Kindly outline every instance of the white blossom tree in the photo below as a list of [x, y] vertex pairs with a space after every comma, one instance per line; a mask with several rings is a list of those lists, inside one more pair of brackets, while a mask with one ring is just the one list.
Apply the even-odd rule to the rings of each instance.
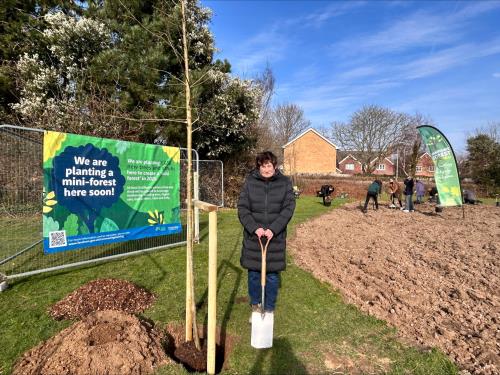
[[217, 93], [206, 102], [198, 106], [197, 112], [199, 117], [199, 122], [194, 129], [197, 148], [209, 157], [225, 159], [229, 156], [248, 151], [253, 147], [252, 140], [252, 126], [258, 120], [259, 112], [259, 102], [261, 95], [261, 91], [258, 85], [251, 81], [232, 77], [227, 73], [214, 70], [209, 72], [209, 77]]
[[18, 103], [12, 104], [12, 108], [16, 111], [24, 123], [59, 130], [66, 130], [76, 121], [79, 127], [83, 127], [88, 118], [89, 111], [82, 108], [81, 97], [81, 87], [85, 82], [87, 71], [94, 56], [110, 46], [110, 33], [102, 23], [85, 17], [76, 18], [59, 12], [45, 14], [44, 18], [48, 26], [40, 35], [48, 49], [42, 53], [25, 54], [17, 61], [18, 84], [21, 88], [21, 96]]

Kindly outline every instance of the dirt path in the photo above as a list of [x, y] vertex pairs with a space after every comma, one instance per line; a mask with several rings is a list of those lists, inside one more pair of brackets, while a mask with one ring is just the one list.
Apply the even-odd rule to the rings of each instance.
[[426, 205], [416, 206], [419, 212], [407, 213], [382, 207], [378, 211], [370, 210], [364, 215], [355, 205], [340, 208], [299, 226], [296, 235], [289, 246], [297, 264], [340, 290], [348, 302], [355, 304], [368, 313], [386, 321], [397, 328], [401, 336], [419, 345], [439, 347], [462, 368], [474, 374], [500, 374], [500, 208], [489, 206], [467, 206], [464, 220], [461, 208], [448, 208], [438, 215], [434, 214], [433, 207]]

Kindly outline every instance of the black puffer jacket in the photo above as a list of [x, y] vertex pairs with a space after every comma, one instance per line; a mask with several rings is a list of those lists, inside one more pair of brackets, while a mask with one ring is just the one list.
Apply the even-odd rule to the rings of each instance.
[[[295, 207], [295, 200], [291, 180], [276, 170], [274, 176], [267, 180], [262, 177], [258, 170], [254, 170], [248, 176], [240, 194], [238, 205], [238, 217], [244, 228], [243, 248], [240, 261], [243, 268], [260, 271], [261, 267], [261, 251], [255, 231], [259, 228], [270, 229], [273, 233], [273, 237], [268, 247], [267, 256], [267, 272], [274, 272], [283, 271], [286, 267], [286, 227], [293, 215]], [[263, 237], [262, 241], [264, 246], [267, 238]]]
[[404, 193], [406, 195], [411, 195], [413, 194], [414, 186], [414, 180], [411, 178], [406, 178], [404, 181], [405, 188]]

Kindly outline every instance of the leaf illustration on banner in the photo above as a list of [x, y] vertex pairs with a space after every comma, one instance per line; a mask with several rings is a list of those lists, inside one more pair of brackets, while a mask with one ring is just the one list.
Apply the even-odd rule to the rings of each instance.
[[53, 158], [57, 152], [61, 147], [62, 144], [66, 138], [67, 134], [56, 132], [48, 131], [44, 133], [43, 150], [43, 161], [44, 163], [51, 158]]
[[170, 222], [179, 222], [180, 220], [180, 207], [178, 206], [171, 209], [172, 214]]
[[162, 147], [163, 150], [173, 162], [178, 163], [179, 163], [180, 159], [180, 149], [175, 147], [165, 146]]
[[150, 218], [148, 218], [148, 223], [151, 225], [163, 224], [165, 223], [164, 219], [164, 215], [163, 212], [158, 212], [158, 210], [155, 210], [155, 212], [148, 211]]
[[43, 200], [43, 213], [48, 213], [52, 211], [54, 206], [58, 203], [57, 200], [54, 200], [55, 195], [54, 191], [52, 191], [48, 193]]
[[54, 220], [52, 217], [48, 217], [44, 215], [43, 216], [43, 227], [44, 237], [48, 237], [48, 234], [53, 231], [57, 231], [60, 229], [59, 222]]
[[78, 235], [79, 228], [78, 223], [78, 216], [74, 214], [70, 214], [64, 223], [63, 227], [66, 232], [67, 235], [70, 236]]
[[120, 230], [117, 224], [112, 220], [108, 218], [105, 218], [102, 223], [100, 228], [100, 232], [107, 232], [116, 231]]
[[79, 234], [83, 235], [85, 234], [89, 234], [89, 232], [88, 228], [85, 224], [81, 222], [79, 226]]
[[118, 141], [116, 145], [116, 149], [117, 153], [121, 155], [122, 154], [130, 147], [130, 143], [126, 141]]

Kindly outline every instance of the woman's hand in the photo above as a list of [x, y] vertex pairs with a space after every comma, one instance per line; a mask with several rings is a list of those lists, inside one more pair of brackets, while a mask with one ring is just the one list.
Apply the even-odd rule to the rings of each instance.
[[267, 232], [262, 228], [263, 227], [259, 228], [255, 231], [255, 233], [258, 237], [259, 238], [263, 236], [266, 236], [265, 232]]
[[269, 229], [267, 229], [265, 230], [263, 235], [267, 237], [268, 241], [270, 241], [273, 237], [273, 232]]

